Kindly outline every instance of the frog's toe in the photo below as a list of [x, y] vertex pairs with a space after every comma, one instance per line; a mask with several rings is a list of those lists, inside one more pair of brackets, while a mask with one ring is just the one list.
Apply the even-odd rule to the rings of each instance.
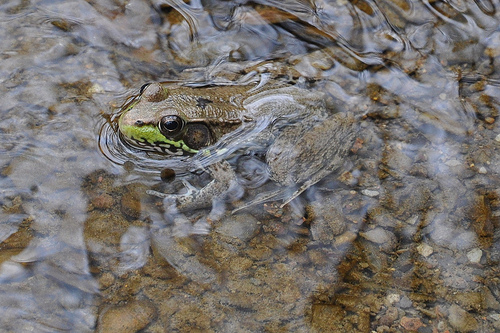
[[165, 198], [172, 195], [170, 194], [164, 193], [153, 190], [146, 190], [146, 192], [147, 194], [155, 196], [159, 198]]
[[187, 191], [186, 195], [185, 193], [184, 195], [188, 196], [192, 196], [193, 194], [198, 192], [199, 190], [188, 182], [187, 180], [183, 179], [181, 180]]

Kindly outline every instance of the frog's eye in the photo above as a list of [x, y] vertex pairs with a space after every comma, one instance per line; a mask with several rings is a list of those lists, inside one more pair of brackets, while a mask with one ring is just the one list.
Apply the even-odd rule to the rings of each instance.
[[159, 128], [162, 133], [167, 136], [173, 136], [177, 134], [182, 130], [184, 126], [184, 122], [180, 117], [173, 115], [171, 116], [166, 116], [162, 118], [159, 124]]

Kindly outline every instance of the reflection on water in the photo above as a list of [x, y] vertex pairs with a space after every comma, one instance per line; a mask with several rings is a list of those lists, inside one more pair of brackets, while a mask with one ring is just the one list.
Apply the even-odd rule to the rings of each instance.
[[[0, 5], [0, 89], [2, 96], [0, 142], [0, 285], [1, 303], [0, 332], [100, 331], [104, 332], [225, 331], [468, 332], [500, 331], [500, 313], [498, 217], [500, 213], [498, 131], [500, 39], [498, 1], [347, 1], [141, 1], [12, 1]], [[187, 161], [188, 170], [161, 156], [124, 146], [104, 119], [112, 119], [121, 105], [145, 83], [159, 81], [221, 85], [254, 84], [267, 75], [272, 82], [283, 82], [325, 94], [328, 107], [354, 114], [361, 127], [342, 166], [283, 208], [279, 201], [262, 202], [232, 214], [227, 213], [266, 193], [283, 187], [262, 175], [267, 169], [262, 155], [224, 156], [244, 182], [244, 191], [221, 203], [221, 209], [178, 212], [145, 192], [152, 189], [167, 193], [186, 193], [186, 180], [198, 190], [211, 182], [212, 177]], [[183, 230], [198, 230], [207, 217], [215, 217], [208, 234], [179, 237]], [[163, 168], [171, 168], [177, 177], [158, 177]]]

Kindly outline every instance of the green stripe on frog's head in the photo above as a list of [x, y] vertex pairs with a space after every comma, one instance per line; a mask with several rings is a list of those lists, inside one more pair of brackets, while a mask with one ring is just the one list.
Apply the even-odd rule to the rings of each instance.
[[161, 133], [158, 127], [151, 124], [142, 124], [139, 122], [135, 124], [131, 125], [126, 124], [122, 121], [123, 115], [121, 115], [119, 123], [119, 130], [126, 141], [135, 146], [142, 149], [161, 152], [172, 155], [183, 155], [187, 153], [193, 154], [198, 152], [198, 150], [192, 149], [182, 140], [175, 141], [167, 138]]

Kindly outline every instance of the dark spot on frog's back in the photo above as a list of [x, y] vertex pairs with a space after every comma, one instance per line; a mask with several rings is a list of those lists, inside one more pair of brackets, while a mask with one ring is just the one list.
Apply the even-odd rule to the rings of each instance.
[[199, 97], [197, 100], [197, 106], [204, 110], [208, 104], [213, 103], [213, 101], [205, 98]]

